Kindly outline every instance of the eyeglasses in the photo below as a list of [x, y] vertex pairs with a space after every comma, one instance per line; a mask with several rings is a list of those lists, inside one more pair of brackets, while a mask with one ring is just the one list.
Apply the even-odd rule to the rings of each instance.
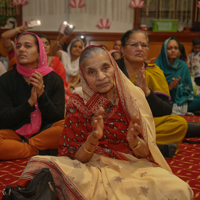
[[125, 46], [129, 45], [131, 48], [135, 49], [139, 47], [140, 45], [142, 49], [146, 49], [150, 46], [149, 45], [145, 43], [135, 42], [136, 43], [133, 42], [131, 43], [125, 45]]

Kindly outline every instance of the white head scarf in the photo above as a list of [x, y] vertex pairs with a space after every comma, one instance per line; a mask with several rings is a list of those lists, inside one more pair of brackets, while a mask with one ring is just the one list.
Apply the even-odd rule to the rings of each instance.
[[75, 43], [76, 41], [80, 41], [82, 44], [82, 51], [84, 47], [83, 41], [80, 39], [75, 39], [77, 38], [73, 39], [70, 43], [67, 48], [67, 52], [66, 52], [62, 50], [59, 51], [62, 53], [61, 61], [63, 64], [65, 68], [66, 74], [66, 81], [68, 82], [71, 76], [76, 76], [78, 74], [79, 70], [79, 57], [75, 60], [72, 62], [71, 61], [71, 45]]

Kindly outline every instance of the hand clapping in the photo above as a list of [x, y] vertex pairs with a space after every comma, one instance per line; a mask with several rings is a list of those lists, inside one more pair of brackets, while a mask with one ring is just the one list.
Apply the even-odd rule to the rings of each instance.
[[140, 70], [140, 71], [136, 79], [134, 84], [142, 89], [146, 97], [150, 94], [151, 91], [150, 90], [147, 86], [146, 79], [144, 72], [144, 68], [143, 66]]
[[180, 75], [177, 79], [175, 78], [173, 78], [169, 85], [169, 90], [176, 89], [177, 89], [177, 85], [178, 85], [181, 79]]
[[36, 87], [37, 97], [40, 97], [41, 95], [44, 91], [44, 86], [43, 77], [40, 73], [36, 71], [34, 75], [33, 73], [31, 78], [30, 76], [31, 84]]
[[92, 124], [92, 129], [91, 136], [96, 139], [99, 140], [101, 137], [102, 139], [103, 133], [104, 123], [103, 118], [104, 108], [102, 107], [100, 107], [96, 114], [94, 116], [92, 120], [91, 126]]
[[134, 116], [131, 119], [131, 121], [128, 128], [127, 137], [126, 137], [128, 142], [131, 149], [135, 147], [136, 145], [137, 147], [137, 145], [140, 140], [138, 136], [141, 132], [141, 121], [138, 117]]
[[35, 74], [32, 75], [32, 77], [30, 77], [30, 82], [33, 86], [31, 91], [31, 95], [28, 101], [31, 106], [33, 106], [36, 102], [37, 104], [37, 98], [41, 96], [44, 91], [44, 89], [45, 85], [44, 87], [43, 77], [40, 73], [36, 71]]

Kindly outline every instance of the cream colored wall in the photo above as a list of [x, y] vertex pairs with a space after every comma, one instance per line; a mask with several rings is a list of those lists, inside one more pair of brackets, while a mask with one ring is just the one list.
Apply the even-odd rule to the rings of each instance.
[[[75, 31], [93, 32], [125, 32], [125, 31], [133, 28], [133, 23], [134, 19], [133, 17], [134, 9], [129, 6], [130, 0], [82, 0], [87, 5], [82, 8], [72, 8], [68, 5], [72, 0], [29, 0], [27, 5], [23, 7], [23, 21], [33, 19], [37, 19], [41, 20], [42, 25], [34, 28], [34, 30], [43, 31], [57, 31], [61, 23], [65, 20], [77, 27], [76, 28]], [[99, 21], [104, 18], [109, 19], [111, 25], [109, 29], [100, 29], [96, 27]]]

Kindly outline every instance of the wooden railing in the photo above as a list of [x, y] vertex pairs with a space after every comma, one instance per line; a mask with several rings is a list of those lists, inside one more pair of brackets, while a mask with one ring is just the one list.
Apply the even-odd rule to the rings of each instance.
[[[186, 54], [190, 53], [192, 48], [192, 42], [193, 38], [198, 37], [200, 37], [200, 32], [155, 32], [147, 31], [147, 33], [149, 37], [150, 45], [149, 58], [156, 57], [159, 55], [161, 48], [162, 45], [165, 40], [171, 36], [175, 36], [179, 42], [183, 44], [185, 46]], [[124, 33], [112, 33], [82, 32], [74, 32], [74, 33], [70, 35], [66, 42], [67, 45], [72, 39], [76, 37], [80, 37], [82, 34], [86, 39], [87, 41], [87, 45], [91, 45], [95, 44], [98, 45], [103, 44], [107, 46], [108, 50], [111, 50], [113, 47], [114, 41], [120, 39], [123, 34]], [[44, 34], [48, 36], [51, 41], [51, 44], [53, 44], [57, 37], [58, 33], [57, 31], [50, 32], [48, 31], [33, 31], [34, 33], [39, 34]], [[0, 44], [0, 53], [5, 56], [7, 55], [4, 48], [3, 47], [1, 41]], [[6, 30], [0, 29], [0, 34], [4, 32]]]

